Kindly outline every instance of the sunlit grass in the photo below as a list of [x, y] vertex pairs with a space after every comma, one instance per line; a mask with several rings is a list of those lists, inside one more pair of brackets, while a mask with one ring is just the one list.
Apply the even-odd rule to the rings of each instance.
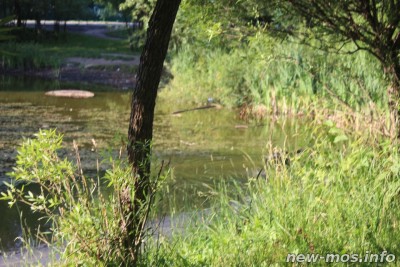
[[347, 108], [358, 111], [365, 107], [385, 108], [386, 104], [385, 90], [386, 86], [382, 71], [374, 58], [363, 52], [352, 55], [342, 55], [320, 51], [291, 41], [282, 41], [261, 33], [238, 47], [231, 49], [225, 49], [221, 47], [203, 47], [199, 45], [187, 45], [182, 47], [172, 55], [170, 65], [174, 78], [169, 87], [171, 96], [175, 96], [183, 101], [204, 102], [209, 96], [228, 106], [236, 106], [262, 104], [267, 106], [273, 112], [283, 113], [288, 110], [295, 113], [300, 112], [310, 103], [324, 98], [334, 104], [339, 102]]
[[400, 235], [396, 229], [400, 221], [400, 206], [398, 195], [400, 188], [398, 180], [400, 173], [398, 147], [383, 139], [372, 142], [365, 137], [354, 137], [346, 141], [341, 141], [330, 134], [334, 126], [329, 124], [322, 127], [314, 134], [315, 142], [301, 154], [293, 158], [290, 166], [280, 165], [266, 166], [267, 178], [249, 177], [247, 184], [242, 184], [222, 183], [208, 191], [208, 195], [213, 204], [211, 209], [203, 216], [195, 215], [187, 220], [187, 228], [183, 231], [176, 231], [172, 238], [158, 238], [155, 242], [156, 246], [148, 252], [148, 256], [145, 260], [153, 265], [176, 266], [283, 266], [288, 253], [318, 253], [322, 255], [328, 253], [353, 254], [380, 253], [385, 250], [389, 253], [399, 256], [400, 250], [398, 243]]
[[55, 54], [61, 58], [77, 56], [82, 57], [101, 57], [104, 53], [134, 54], [129, 48], [129, 44], [127, 40], [112, 40], [73, 33], [67, 33], [65, 40], [60, 39], [60, 40], [46, 42], [42, 44], [43, 50], [51, 54]]

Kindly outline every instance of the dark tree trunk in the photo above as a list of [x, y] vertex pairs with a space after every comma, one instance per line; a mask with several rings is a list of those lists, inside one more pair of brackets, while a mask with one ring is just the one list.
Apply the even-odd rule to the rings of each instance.
[[41, 33], [42, 26], [41, 23], [41, 19], [39, 18], [37, 18], [35, 19], [36, 23], [35, 25], [36, 35], [40, 35]]
[[397, 139], [395, 140], [400, 141], [400, 62], [398, 56], [400, 51], [393, 46], [393, 49], [383, 49], [377, 53], [381, 62], [384, 67], [384, 71], [388, 80], [389, 84], [387, 91], [388, 101], [388, 105], [390, 112], [390, 128], [389, 132], [392, 138]]
[[54, 24], [53, 31], [58, 34], [60, 31], [60, 21], [59, 20], [55, 20]]
[[125, 247], [133, 258], [132, 264], [136, 264], [138, 254], [141, 244], [141, 233], [139, 228], [143, 222], [143, 218], [140, 214], [140, 208], [145, 201], [149, 191], [150, 175], [150, 160], [154, 113], [156, 97], [164, 62], [167, 52], [172, 29], [181, 0], [158, 0], [150, 19], [145, 46], [141, 56], [137, 77], [136, 85], [132, 96], [131, 109], [131, 114], [129, 123], [128, 144], [127, 148], [129, 161], [132, 167], [134, 182], [135, 197], [131, 201], [130, 189], [126, 189], [121, 191], [121, 206], [125, 213], [126, 222], [124, 226], [129, 234], [124, 242]]
[[19, 1], [20, 0], [14, 0], [14, 10], [17, 20], [17, 27], [21, 27], [22, 26], [21, 15], [21, 7]]
[[388, 104], [390, 112], [390, 119], [391, 127], [390, 131], [392, 136], [395, 136], [398, 141], [400, 140], [400, 68], [394, 64], [386, 68], [385, 67], [385, 71], [389, 77], [390, 81], [389, 86], [387, 91], [388, 99]]

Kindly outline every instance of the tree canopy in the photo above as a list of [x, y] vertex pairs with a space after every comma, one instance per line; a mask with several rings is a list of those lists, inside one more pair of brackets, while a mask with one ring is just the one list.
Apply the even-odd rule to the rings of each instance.
[[[301, 18], [305, 23], [307, 28], [313, 31], [327, 47], [335, 47], [339, 50], [351, 41], [355, 46], [355, 50], [347, 51], [351, 53], [361, 50], [365, 50], [377, 58], [381, 63], [384, 71], [391, 85], [388, 89], [389, 106], [392, 111], [392, 120], [399, 130], [400, 109], [399, 105], [400, 87], [400, 1], [392, 0], [370, 0], [362, 1], [354, 0], [350, 1], [346, 0], [333, 1], [317, 0], [312, 1], [306, 0], [286, 0], [285, 3], [288, 14], [292, 14]], [[337, 37], [336, 43], [325, 39], [326, 36], [333, 36]], [[400, 137], [400, 132], [398, 129], [398, 137]], [[338, 48], [337, 41], [340, 45]]]

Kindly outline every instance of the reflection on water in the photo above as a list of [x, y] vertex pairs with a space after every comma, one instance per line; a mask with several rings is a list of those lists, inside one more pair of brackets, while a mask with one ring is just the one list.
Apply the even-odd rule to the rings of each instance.
[[[250, 124], [247, 128], [234, 126], [245, 123], [237, 119], [236, 112], [224, 109], [210, 109], [187, 112], [174, 117], [173, 111], [193, 107], [177, 105], [171, 100], [162, 98], [162, 94], [157, 101], [154, 131], [154, 155], [157, 160], [167, 159], [173, 169], [174, 179], [171, 183], [172, 197], [177, 201], [178, 211], [180, 203], [183, 207], [189, 203], [181, 203], [190, 193], [191, 207], [200, 208], [202, 201], [196, 193], [204, 189], [204, 184], [212, 185], [217, 179], [225, 178], [243, 180], [248, 174], [252, 174], [262, 166], [262, 155], [267, 153], [267, 145], [270, 141], [276, 146], [285, 147], [292, 152], [303, 145], [301, 141], [307, 139], [298, 135], [300, 125], [295, 122], [266, 122], [262, 125]], [[41, 128], [56, 128], [64, 134], [66, 150], [62, 152], [67, 156], [72, 155], [72, 141], [74, 140], [79, 144], [84, 170], [96, 170], [95, 161], [98, 155], [94, 152], [93, 141], [97, 144], [97, 150], [113, 148], [115, 155], [126, 137], [130, 109], [129, 104], [130, 94], [126, 92], [99, 90], [94, 98], [86, 99], [73, 99], [44, 96], [43, 91], [55, 88], [69, 88], [53, 83], [5, 80], [0, 85], [0, 183], [8, 179], [6, 173], [10, 171], [14, 163], [17, 147], [23, 137], [30, 137]], [[21, 234], [19, 217], [16, 209], [9, 210], [4, 203], [0, 203], [0, 212], [2, 219], [0, 226], [0, 248], [7, 250], [16, 246], [14, 239]], [[28, 224], [35, 225], [37, 216], [28, 216]], [[84, 89], [91, 89], [87, 85]]]

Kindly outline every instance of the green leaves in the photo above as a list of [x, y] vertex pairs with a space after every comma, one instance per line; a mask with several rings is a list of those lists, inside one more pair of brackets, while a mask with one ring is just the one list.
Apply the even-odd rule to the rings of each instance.
[[[94, 179], [87, 179], [83, 174], [83, 170], [67, 159], [60, 158], [58, 151], [63, 148], [62, 143], [62, 135], [53, 130], [42, 130], [32, 139], [26, 139], [19, 148], [16, 165], [11, 175], [14, 179], [13, 183], [6, 183], [8, 190], [0, 194], [0, 201], [7, 201], [10, 206], [18, 202], [28, 205], [32, 211], [37, 213], [51, 223], [51, 234], [39, 231], [38, 236], [42, 241], [45, 234], [53, 239], [48, 244], [57, 248], [62, 248], [63, 252], [58, 254], [65, 265], [112, 266], [125, 266], [127, 253], [122, 241], [126, 239], [125, 222], [128, 218], [123, 215], [127, 208], [130, 213], [128, 217], [132, 216], [131, 204], [121, 201], [121, 192], [129, 194], [129, 199], [135, 199], [135, 180], [132, 176], [131, 170], [124, 161], [111, 161], [113, 168], [107, 171], [103, 181], [98, 177]], [[138, 208], [137, 214], [144, 217], [146, 222], [149, 215], [150, 207], [154, 203], [150, 200], [156, 196], [152, 191], [149, 200], [145, 200]], [[160, 176], [151, 181], [151, 190], [158, 187]], [[143, 235], [147, 234], [147, 224], [139, 226], [143, 229]], [[105, 189], [104, 183], [108, 183], [109, 188]], [[74, 145], [75, 151], [78, 155], [78, 148]], [[30, 239], [36, 236], [29, 236]]]
[[345, 134], [343, 130], [337, 127], [336, 126], [333, 121], [329, 120], [328, 120], [324, 122], [324, 124], [327, 128], [328, 126], [328, 135], [331, 142], [335, 144], [350, 140], [349, 139], [348, 136]]
[[340, 134], [342, 135], [337, 135], [334, 139], [333, 143], [338, 143], [343, 141], [347, 141], [348, 139], [348, 137], [344, 134]]

